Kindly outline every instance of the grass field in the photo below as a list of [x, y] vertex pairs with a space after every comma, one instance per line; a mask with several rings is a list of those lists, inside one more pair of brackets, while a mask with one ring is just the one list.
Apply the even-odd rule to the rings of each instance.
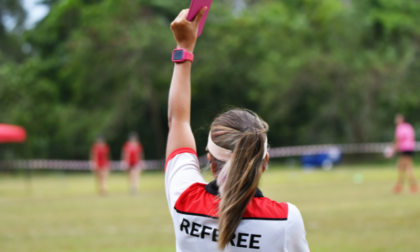
[[[62, 173], [33, 176], [32, 193], [28, 192], [23, 178], [0, 174], [0, 251], [5, 252], [68, 252], [72, 251], [89, 252], [152, 252], [175, 251], [174, 232], [166, 201], [164, 190], [164, 174], [160, 172], [145, 172], [141, 179], [141, 192], [137, 195], [128, 195], [126, 177], [121, 174], [113, 174], [110, 178], [110, 194], [106, 197], [102, 198], [95, 195], [93, 178], [88, 174], [64, 176]], [[387, 251], [397, 252], [402, 251], [420, 251], [420, 195], [411, 195], [406, 191], [400, 195], [394, 195], [392, 191], [396, 170], [390, 166], [382, 167], [360, 166], [343, 166], [329, 172], [317, 171], [309, 173], [294, 169], [273, 167], [264, 174], [260, 187], [265, 195], [275, 200], [290, 202], [298, 206], [303, 216], [307, 232], [307, 238], [312, 252]]]

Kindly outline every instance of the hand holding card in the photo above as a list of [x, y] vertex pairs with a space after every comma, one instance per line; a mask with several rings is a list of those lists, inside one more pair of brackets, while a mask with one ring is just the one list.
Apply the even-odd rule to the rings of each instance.
[[192, 0], [189, 10], [188, 17], [187, 15], [187, 20], [191, 22], [192, 21], [194, 20], [196, 16], [202, 8], [206, 6], [207, 8], [199, 24], [197, 36], [198, 37], [200, 36], [204, 27], [205, 22], [211, 5], [212, 4], [212, 0]]
[[207, 7], [203, 7], [199, 12], [194, 20], [191, 22], [187, 20], [187, 16], [190, 10], [186, 9], [182, 10], [176, 19], [172, 22], [170, 26], [174, 36], [175, 40], [177, 43], [177, 49], [184, 49], [191, 53], [193, 52], [197, 38], [197, 32], [201, 18], [203, 17], [204, 13], [207, 9]]

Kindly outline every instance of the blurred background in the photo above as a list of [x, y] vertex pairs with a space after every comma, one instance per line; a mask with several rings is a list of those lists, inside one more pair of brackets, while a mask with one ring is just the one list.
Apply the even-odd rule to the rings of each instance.
[[[193, 69], [192, 124], [197, 138], [199, 154], [204, 154], [209, 122], [227, 106], [244, 107], [255, 111], [272, 126], [269, 136], [271, 146], [283, 146], [325, 143], [353, 143], [390, 141], [394, 129], [393, 120], [395, 113], [403, 113], [415, 127], [420, 128], [420, 91], [418, 87], [420, 78], [420, 5], [418, 0], [292, 0], [275, 1], [215, 0], [205, 30], [196, 47], [197, 59]], [[173, 65], [168, 59], [175, 45], [169, 25], [181, 8], [188, 8], [190, 0], [137, 0], [123, 1], [101, 0], [55, 0], [37, 1], [1, 0], [0, 93], [0, 121], [24, 126], [28, 133], [28, 140], [24, 146], [2, 146], [1, 158], [37, 158], [86, 159], [91, 144], [97, 134], [103, 133], [110, 145], [121, 146], [129, 130], [138, 131], [145, 148], [146, 159], [163, 158], [167, 131], [167, 97]], [[119, 157], [119, 149], [112, 148], [113, 158]]]
[[[243, 107], [255, 111], [270, 125], [269, 144], [273, 147], [325, 144], [355, 144], [375, 142], [392, 142], [394, 135], [394, 115], [401, 112], [420, 134], [420, 0], [214, 0], [203, 33], [196, 46], [192, 78], [192, 123], [199, 155], [204, 155], [209, 125], [217, 114], [231, 107]], [[28, 139], [23, 144], [0, 144], [0, 160], [54, 159], [63, 160], [88, 160], [91, 146], [98, 134], [103, 134], [111, 148], [111, 157], [118, 161], [129, 131], [137, 131], [143, 146], [146, 161], [164, 159], [167, 131], [167, 99], [173, 67], [170, 57], [175, 45], [169, 26], [181, 9], [188, 8], [190, 0], [0, 0], [0, 123], [19, 125], [26, 129]], [[21, 180], [29, 175], [24, 171], [0, 171], [0, 251], [175, 251], [172, 222], [167, 209], [163, 186], [163, 171], [144, 172], [138, 197], [126, 195], [126, 177], [119, 173], [110, 176], [110, 196], [103, 200], [94, 195], [94, 180], [89, 173], [56, 171], [32, 173], [32, 180]], [[331, 171], [305, 172], [300, 170], [299, 158], [275, 159], [266, 179], [262, 179], [262, 187], [274, 200], [294, 202], [301, 210], [306, 224], [311, 251], [418, 251], [420, 240], [414, 235], [420, 233], [420, 204], [417, 195], [392, 195], [392, 187], [396, 178], [395, 159], [386, 161], [377, 155], [345, 155], [341, 166]]]

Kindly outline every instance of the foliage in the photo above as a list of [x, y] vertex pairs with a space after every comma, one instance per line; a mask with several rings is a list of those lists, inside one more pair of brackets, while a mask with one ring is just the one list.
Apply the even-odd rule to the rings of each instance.
[[[22, 0], [0, 0], [0, 53], [2, 53], [2, 60], [8, 60], [19, 61], [23, 60], [24, 56], [20, 48], [22, 39], [21, 38], [21, 33], [23, 29], [23, 23], [26, 17], [26, 12], [22, 6]], [[14, 23], [14, 27], [7, 27], [6, 24], [7, 22]]]
[[[214, 1], [203, 35], [199, 39], [195, 52], [196, 58], [193, 69], [192, 125], [197, 139], [199, 153], [204, 153], [208, 126], [216, 114], [231, 106], [244, 107], [254, 110], [271, 125], [269, 136], [271, 146], [304, 144], [378, 141], [392, 140], [392, 120], [395, 113], [402, 112], [419, 128], [420, 122], [415, 116], [420, 111], [418, 82], [420, 78], [420, 15], [420, 2], [413, 0], [341, 0], [316, 0], [254, 1], [236, 0], [232, 1]], [[33, 51], [22, 64], [7, 62], [0, 66], [0, 121], [23, 125], [29, 132], [28, 144], [8, 148], [7, 157], [66, 158], [85, 159], [95, 135], [104, 133], [111, 145], [114, 159], [119, 157], [120, 147], [130, 130], [138, 131], [145, 146], [147, 158], [163, 158], [167, 131], [167, 98], [173, 66], [169, 59], [174, 44], [169, 25], [180, 9], [188, 7], [189, 1], [143, 0], [120, 1], [114, 0], [64, 0], [60, 1], [46, 1], [51, 7], [50, 14], [22, 39], [32, 45]]]

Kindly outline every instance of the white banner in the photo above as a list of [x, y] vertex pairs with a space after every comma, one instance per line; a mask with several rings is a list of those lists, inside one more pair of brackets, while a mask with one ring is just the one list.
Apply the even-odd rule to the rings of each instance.
[[[390, 146], [393, 143], [366, 143], [364, 144], [348, 144], [336, 145], [332, 144], [324, 145], [312, 145], [304, 146], [284, 147], [272, 148], [269, 150], [270, 158], [276, 158], [298, 156], [320, 153], [332, 148], [337, 148], [344, 154], [358, 154], [379, 153], [383, 153], [386, 147]], [[31, 169], [35, 170], [39, 169], [56, 170], [90, 170], [90, 162], [84, 160], [80, 161], [62, 160], [15, 160], [11, 161], [0, 161], [0, 169]], [[165, 160], [146, 160], [142, 162], [143, 170], [163, 170], [165, 165]], [[111, 170], [123, 170], [120, 161], [111, 161]], [[204, 166], [208, 164], [206, 155], [199, 157], [200, 166]], [[417, 142], [416, 151], [420, 151], [420, 142]]]

